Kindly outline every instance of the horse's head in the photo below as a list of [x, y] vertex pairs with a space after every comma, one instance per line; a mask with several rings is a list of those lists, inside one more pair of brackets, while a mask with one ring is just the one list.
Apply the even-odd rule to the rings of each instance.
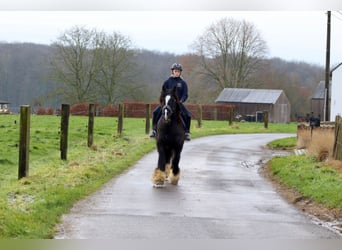
[[180, 111], [180, 105], [178, 97], [176, 93], [176, 88], [172, 88], [174, 89], [168, 89], [164, 91], [162, 91], [160, 99], [160, 104], [162, 108], [162, 118], [163, 120], [168, 122], [170, 121], [172, 116], [175, 114], [178, 116]]

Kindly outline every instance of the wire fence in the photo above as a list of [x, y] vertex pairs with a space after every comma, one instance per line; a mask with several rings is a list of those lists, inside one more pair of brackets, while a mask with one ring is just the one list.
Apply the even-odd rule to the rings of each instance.
[[[123, 105], [123, 116], [129, 118], [146, 118], [147, 112], [151, 113], [159, 105], [158, 103], [136, 102], [122, 102], [124, 103], [116, 104], [112, 105], [102, 106], [95, 104], [95, 116], [115, 117], [119, 117], [119, 111], [120, 105]], [[188, 110], [190, 114], [192, 119], [215, 120], [229, 120], [229, 114], [230, 110], [236, 108], [232, 105], [224, 104], [183, 104]], [[74, 115], [87, 116], [89, 112], [89, 103], [79, 103], [70, 106], [70, 115]], [[42, 115], [61, 115], [61, 108], [54, 109], [50, 107], [39, 107], [34, 109], [32, 107], [31, 111], [33, 114]], [[20, 107], [19, 109], [15, 109], [15, 113], [19, 113]], [[146, 109], [147, 105], [149, 105], [149, 110]]]

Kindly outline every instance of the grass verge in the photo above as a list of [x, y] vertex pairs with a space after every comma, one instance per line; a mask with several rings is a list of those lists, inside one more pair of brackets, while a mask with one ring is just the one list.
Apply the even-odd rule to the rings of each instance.
[[308, 156], [300, 155], [302, 156], [293, 156], [275, 157], [268, 162], [272, 175], [281, 180], [282, 183], [299, 192], [304, 197], [309, 198], [320, 204], [327, 206], [329, 208], [335, 208], [342, 209], [342, 172], [338, 171], [322, 162], [318, 162], [315, 158]]
[[287, 137], [289, 138], [285, 138], [272, 141], [267, 144], [268, 146], [269, 147], [273, 149], [284, 150], [291, 150], [296, 148], [297, 142], [297, 138], [295, 137]]

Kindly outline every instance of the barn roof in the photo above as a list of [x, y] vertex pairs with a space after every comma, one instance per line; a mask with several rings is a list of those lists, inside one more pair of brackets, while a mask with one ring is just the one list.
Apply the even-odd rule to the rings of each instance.
[[325, 91], [325, 81], [320, 81], [317, 86], [312, 96], [312, 99], [324, 99]]
[[219, 102], [240, 103], [258, 103], [271, 104], [275, 104], [278, 99], [282, 93], [283, 91], [284, 90], [264, 89], [252, 89], [232, 88], [227, 88], [223, 89], [218, 97], [215, 102]]

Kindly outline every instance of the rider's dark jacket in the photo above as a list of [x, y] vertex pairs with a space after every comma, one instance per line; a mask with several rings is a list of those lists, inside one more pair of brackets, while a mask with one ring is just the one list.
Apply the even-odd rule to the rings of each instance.
[[188, 96], [188, 90], [187, 83], [180, 77], [176, 77], [170, 76], [164, 83], [162, 87], [163, 90], [170, 89], [174, 89], [172, 88], [176, 87], [177, 95], [181, 103], [183, 103], [187, 100]]

